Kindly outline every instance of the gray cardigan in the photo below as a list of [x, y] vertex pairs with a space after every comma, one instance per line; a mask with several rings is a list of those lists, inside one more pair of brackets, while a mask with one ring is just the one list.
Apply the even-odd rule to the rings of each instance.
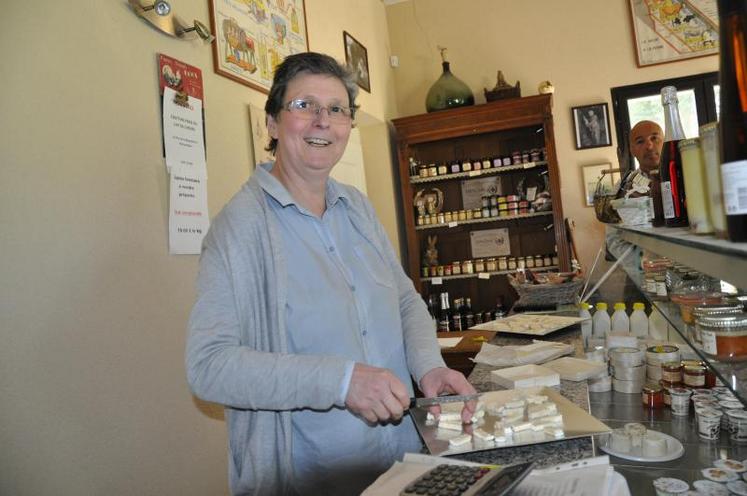
[[[302, 408], [327, 409], [336, 404], [344, 374], [345, 359], [333, 356], [288, 354], [285, 315], [287, 297], [285, 260], [276, 220], [269, 210], [266, 196], [253, 176], [216, 217], [204, 240], [197, 283], [197, 297], [190, 317], [186, 350], [187, 379], [195, 395], [205, 400], [225, 405], [229, 442], [229, 479], [232, 494], [290, 494], [293, 474], [291, 451], [291, 410]], [[408, 368], [417, 382], [431, 369], [444, 366], [431, 321], [424, 303], [405, 274], [368, 200], [355, 188], [335, 183], [348, 191], [350, 221], [380, 252], [398, 286]]]

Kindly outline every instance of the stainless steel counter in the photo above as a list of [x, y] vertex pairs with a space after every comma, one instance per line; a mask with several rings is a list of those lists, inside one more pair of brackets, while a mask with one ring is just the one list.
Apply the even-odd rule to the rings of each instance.
[[[599, 393], [589, 393], [586, 382], [561, 381], [558, 391], [579, 406], [585, 409], [613, 429], [630, 422], [640, 422], [650, 429], [672, 435], [683, 443], [685, 454], [677, 460], [660, 463], [646, 463], [630, 461], [611, 456], [610, 461], [617, 471], [626, 477], [632, 495], [655, 495], [652, 481], [659, 477], [672, 477], [684, 480], [691, 484], [696, 480], [703, 479], [700, 470], [713, 466], [713, 461], [720, 458], [729, 458], [741, 461], [747, 459], [747, 445], [740, 446], [729, 442], [728, 433], [722, 435], [719, 441], [707, 442], [699, 440], [692, 410], [688, 417], [673, 416], [669, 408], [650, 410], [642, 406], [640, 394], [628, 394], [615, 392]], [[606, 454], [597, 448], [597, 444], [590, 437], [515, 448], [506, 448], [454, 456], [461, 459], [483, 463], [505, 464], [533, 460], [541, 467]], [[490, 381], [490, 373], [495, 367], [478, 364], [468, 378], [479, 391], [487, 391], [504, 389]], [[579, 326], [574, 326], [567, 330], [554, 333], [542, 339], [569, 343], [574, 345], [577, 356], [583, 356]], [[531, 343], [531, 338], [497, 335], [489, 342], [498, 345]]]

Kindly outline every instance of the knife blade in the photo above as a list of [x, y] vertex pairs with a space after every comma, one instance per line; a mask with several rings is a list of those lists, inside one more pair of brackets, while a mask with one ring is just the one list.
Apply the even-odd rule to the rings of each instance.
[[464, 402], [478, 399], [483, 393], [475, 393], [477, 394], [465, 395], [448, 395], [429, 398], [411, 398], [410, 401], [409, 408], [420, 407], [426, 407], [448, 403], [459, 402]]

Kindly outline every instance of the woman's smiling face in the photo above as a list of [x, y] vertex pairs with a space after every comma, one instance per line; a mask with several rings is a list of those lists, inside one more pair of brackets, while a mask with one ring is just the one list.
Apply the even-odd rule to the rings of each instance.
[[[340, 80], [331, 76], [306, 73], [302, 73], [289, 82], [283, 100], [284, 107], [276, 118], [269, 116], [267, 122], [269, 134], [277, 140], [276, 161], [281, 167], [294, 169], [301, 174], [316, 171], [328, 173], [339, 160], [343, 154], [347, 144], [352, 125], [350, 120], [342, 122], [330, 120], [326, 107], [337, 106], [349, 107], [348, 93]], [[315, 102], [322, 107], [321, 111], [311, 119], [308, 114], [304, 115], [287, 110], [287, 103], [297, 99], [301, 99]]]

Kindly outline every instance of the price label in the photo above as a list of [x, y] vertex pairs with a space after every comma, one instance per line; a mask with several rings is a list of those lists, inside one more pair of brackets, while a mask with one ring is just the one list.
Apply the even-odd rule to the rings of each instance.
[[442, 285], [442, 278], [440, 277], [435, 277], [431, 279], [431, 283], [434, 285]]
[[474, 177], [479, 176], [482, 174], [482, 170], [474, 170], [469, 172], [469, 177]]
[[536, 165], [536, 163], [534, 162], [527, 162], [529, 163], [524, 163], [523, 166], [524, 169], [534, 168]]
[[482, 272], [478, 273], [478, 279], [490, 279], [490, 274], [485, 272]]
[[454, 221], [450, 222], [448, 224], [449, 229], [450, 228], [456, 227], [458, 226], [458, 222]]

